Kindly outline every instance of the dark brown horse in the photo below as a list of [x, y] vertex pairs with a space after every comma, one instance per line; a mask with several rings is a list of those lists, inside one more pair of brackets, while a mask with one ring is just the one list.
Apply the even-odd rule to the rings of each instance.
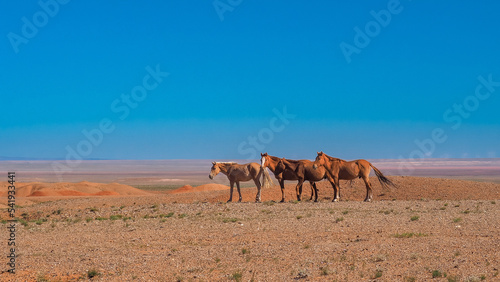
[[363, 159], [351, 161], [347, 161], [329, 156], [322, 152], [318, 152], [315, 160], [313, 166], [316, 169], [323, 167], [328, 171], [330, 177], [332, 178], [334, 186], [334, 202], [339, 201], [340, 197], [340, 191], [339, 180], [352, 180], [356, 178], [362, 178], [365, 183], [367, 192], [366, 195], [365, 202], [369, 202], [373, 199], [372, 186], [369, 179], [369, 175], [372, 167], [379, 181], [383, 187], [396, 186], [393, 182], [382, 174], [382, 172], [375, 167], [369, 162]]
[[[313, 168], [313, 162], [308, 160], [303, 160], [295, 162], [291, 162], [285, 158], [281, 158], [278, 163], [277, 162], [275, 173], [280, 173], [286, 170], [291, 170], [298, 179], [298, 183], [296, 187], [297, 199], [299, 201], [301, 200], [302, 188], [303, 182], [307, 180], [310, 181], [311, 185], [314, 189], [312, 194], [315, 194], [315, 202], [319, 201], [318, 200], [318, 191], [315, 182], [320, 181], [324, 179], [328, 179], [327, 171], [323, 167], [316, 169]], [[333, 188], [334, 183], [331, 180], [330, 182]]]
[[[213, 165], [208, 178], [212, 179], [220, 172], [226, 175], [230, 182], [230, 197], [228, 202], [232, 202], [233, 190], [234, 184], [236, 183], [239, 196], [239, 202], [243, 201], [242, 200], [240, 186], [239, 182], [253, 180], [258, 190], [256, 197], [256, 202], [261, 202], [261, 187], [267, 188], [272, 187], [272, 181], [267, 171], [263, 168], [257, 163], [238, 164], [233, 162], [212, 162]], [[262, 175], [263, 177], [263, 185], [261, 186], [261, 182], [259, 180]]]
[[[297, 199], [300, 200], [301, 199], [302, 187], [303, 182], [307, 180], [310, 182], [312, 192], [310, 200], [315, 196], [315, 200], [316, 202], [318, 197], [317, 192], [317, 188], [315, 182], [324, 179], [326, 176], [326, 169], [324, 170], [325, 174], [324, 178], [320, 178], [321, 174], [321, 169], [317, 172], [312, 173], [308, 173], [307, 178], [303, 177], [296, 172], [295, 169], [290, 169], [286, 168], [281, 171], [276, 171], [277, 165], [281, 159], [279, 157], [271, 156], [266, 153], [262, 154], [261, 152], [261, 166], [264, 168], [269, 168], [273, 173], [278, 181], [279, 182], [282, 194], [282, 198], [281, 202], [285, 202], [284, 183], [285, 180], [295, 180], [299, 181], [299, 182], [296, 188], [297, 195]], [[288, 162], [293, 163], [297, 163], [301, 164], [299, 170], [302, 171], [304, 167], [307, 167], [307, 171], [310, 172], [312, 171], [312, 162], [308, 160], [287, 160]], [[315, 177], [308, 177], [313, 175], [314, 173]]]

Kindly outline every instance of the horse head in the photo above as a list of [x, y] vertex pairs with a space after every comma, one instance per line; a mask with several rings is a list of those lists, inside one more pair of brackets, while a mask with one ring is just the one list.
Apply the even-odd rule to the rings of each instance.
[[261, 167], [265, 168], [269, 166], [269, 159], [268, 161], [269, 156], [267, 152], [265, 153], [261, 153]]
[[321, 151], [322, 152], [317, 152], [317, 156], [313, 164], [313, 168], [316, 169], [320, 166], [325, 166], [327, 160], [326, 158], [326, 154], [325, 154]]
[[210, 179], [213, 179], [221, 170], [218, 163], [214, 161], [213, 163], [212, 161], [212, 166], [209, 176]]

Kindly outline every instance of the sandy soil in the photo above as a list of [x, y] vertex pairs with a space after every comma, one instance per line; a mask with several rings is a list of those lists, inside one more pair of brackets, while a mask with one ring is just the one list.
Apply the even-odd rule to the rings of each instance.
[[[316, 203], [306, 200], [296, 203], [294, 184], [286, 185], [286, 203], [274, 203], [282, 198], [278, 186], [262, 191], [263, 203], [254, 203], [256, 188], [242, 188], [244, 203], [225, 203], [229, 196], [228, 189], [218, 190], [208, 185], [196, 193], [185, 187], [190, 193], [151, 193], [147, 195], [67, 196], [36, 196], [20, 198], [18, 204], [25, 200], [25, 205], [17, 209], [16, 215], [24, 221], [17, 223], [17, 274], [0, 273], [1, 281], [63, 281], [87, 278], [92, 269], [100, 274], [91, 280], [108, 281], [199, 281], [288, 281], [292, 280], [387, 281], [422, 281], [437, 276], [436, 281], [481, 281], [500, 281], [500, 185], [491, 183], [416, 177], [391, 177], [399, 188], [383, 189], [374, 179], [374, 203], [364, 203], [365, 190], [362, 181], [356, 181], [352, 186], [342, 181], [341, 202], [331, 203], [332, 190], [328, 183], [320, 182], [320, 202]], [[304, 185], [304, 198], [308, 199], [310, 194], [309, 185]], [[0, 254], [5, 261], [8, 250], [5, 245]], [[1, 238], [8, 238], [7, 228], [2, 228]], [[7, 218], [6, 210], [2, 209], [0, 215], [3, 220]], [[8, 201], [3, 197], [1, 203]]]

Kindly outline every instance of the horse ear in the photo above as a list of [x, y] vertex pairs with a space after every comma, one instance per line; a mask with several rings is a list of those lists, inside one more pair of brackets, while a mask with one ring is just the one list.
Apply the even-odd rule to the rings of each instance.
[[217, 163], [214, 161], [211, 163], [214, 165]]

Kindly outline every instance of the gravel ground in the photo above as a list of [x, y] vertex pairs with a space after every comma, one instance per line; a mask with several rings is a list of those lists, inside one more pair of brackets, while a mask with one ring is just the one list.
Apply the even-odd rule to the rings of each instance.
[[[315, 203], [310, 201], [279, 203], [272, 202], [281, 198], [279, 188], [263, 191], [263, 203], [253, 203], [255, 188], [244, 188], [243, 203], [224, 203], [229, 191], [210, 191], [173, 195], [160, 194], [149, 196], [123, 197], [79, 197], [30, 199], [34, 204], [17, 209], [17, 215], [27, 221], [17, 223], [17, 274], [0, 273], [1, 281], [61, 281], [85, 279], [96, 274], [92, 280], [101, 281], [288, 281], [292, 280], [387, 281], [424, 281], [436, 277], [435, 281], [500, 281], [500, 203], [499, 198], [500, 185], [494, 184], [442, 179], [395, 178], [400, 187], [385, 191], [376, 185], [373, 203], [361, 202], [365, 194], [360, 182], [350, 188], [343, 182], [343, 202], [330, 203], [331, 189], [323, 182], [320, 190], [321, 202]], [[293, 200], [295, 186], [287, 184], [287, 199]], [[5, 261], [8, 251], [5, 243], [1, 254]], [[9, 233], [2, 227], [1, 237], [7, 240]], [[6, 215], [3, 209], [1, 216], [5, 219]], [[309, 197], [308, 187], [305, 194]]]

